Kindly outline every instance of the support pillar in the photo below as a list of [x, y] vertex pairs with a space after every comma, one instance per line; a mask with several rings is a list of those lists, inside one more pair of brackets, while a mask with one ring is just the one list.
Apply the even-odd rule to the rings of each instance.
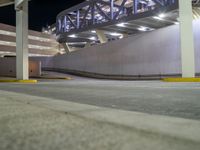
[[28, 54], [28, 0], [15, 0], [16, 18], [16, 76], [18, 80], [28, 80], [29, 78], [29, 69]]
[[90, 42], [87, 42], [84, 48], [87, 48], [91, 46]]
[[179, 10], [180, 24], [181, 50], [182, 68], [182, 77], [185, 78], [195, 77], [195, 57], [194, 46], [193, 27], [192, 21], [193, 21], [192, 5], [191, 0], [179, 0]]
[[96, 33], [98, 37], [98, 38], [100, 41], [100, 43], [106, 43], [108, 40], [105, 34], [104, 35], [104, 31], [96, 29]]
[[123, 38], [127, 38], [129, 35], [125, 33], [123, 33]]
[[62, 43], [63, 48], [64, 48], [66, 53], [69, 53], [71, 51], [70, 48], [67, 43]]

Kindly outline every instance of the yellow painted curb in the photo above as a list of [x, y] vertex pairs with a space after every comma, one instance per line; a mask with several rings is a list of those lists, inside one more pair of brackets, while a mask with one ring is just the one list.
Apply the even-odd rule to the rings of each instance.
[[163, 79], [163, 81], [168, 82], [200, 82], [200, 78], [167, 78]]
[[37, 83], [37, 80], [12, 80], [7, 79], [3, 80], [0, 80], [0, 84], [1, 82], [4, 83]]

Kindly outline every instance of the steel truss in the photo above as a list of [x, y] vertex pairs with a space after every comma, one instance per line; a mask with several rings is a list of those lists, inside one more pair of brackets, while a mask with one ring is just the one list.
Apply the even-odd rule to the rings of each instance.
[[178, 0], [121, 0], [120, 3], [116, 3], [116, 0], [88, 0], [75, 6], [60, 13], [57, 17], [56, 26], [57, 31], [56, 29], [57, 38], [59, 42], [64, 42], [65, 40], [64, 38], [68, 35], [74, 33], [90, 30], [101, 27], [114, 24], [119, 23], [123, 21], [127, 21], [145, 17], [147, 14], [152, 15], [154, 14], [149, 12], [152, 12], [157, 11], [162, 9], [167, 11], [167, 8], [172, 7], [173, 9], [177, 9], [178, 7]]
[[192, 3], [194, 7], [200, 7], [200, 0], [192, 0]]

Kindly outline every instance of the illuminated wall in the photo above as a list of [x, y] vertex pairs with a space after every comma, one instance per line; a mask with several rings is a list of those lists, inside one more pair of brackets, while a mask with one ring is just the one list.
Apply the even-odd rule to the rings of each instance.
[[[108, 75], [131, 75], [135, 76], [148, 75], [170, 75], [181, 74], [181, 59], [179, 35], [179, 25], [174, 25], [168, 27], [157, 30], [139, 35], [126, 38], [122, 39], [123, 40], [114, 41], [100, 45], [94, 46], [77, 51], [69, 53], [64, 55], [56, 56], [53, 61], [53, 68], [55, 69], [80, 71], [94, 73]], [[200, 20], [194, 22], [195, 49], [196, 61], [196, 72], [200, 74]]]

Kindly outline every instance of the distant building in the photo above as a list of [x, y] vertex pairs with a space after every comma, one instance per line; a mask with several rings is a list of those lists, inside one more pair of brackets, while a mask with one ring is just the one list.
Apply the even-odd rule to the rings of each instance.
[[[40, 32], [29, 30], [29, 46], [28, 44], [29, 50], [29, 56], [52, 56], [58, 53], [59, 51], [59, 44], [52, 35]], [[0, 55], [1, 57], [8, 56], [15, 56], [16, 54], [16, 30], [14, 26], [12, 26], [0, 23]]]

